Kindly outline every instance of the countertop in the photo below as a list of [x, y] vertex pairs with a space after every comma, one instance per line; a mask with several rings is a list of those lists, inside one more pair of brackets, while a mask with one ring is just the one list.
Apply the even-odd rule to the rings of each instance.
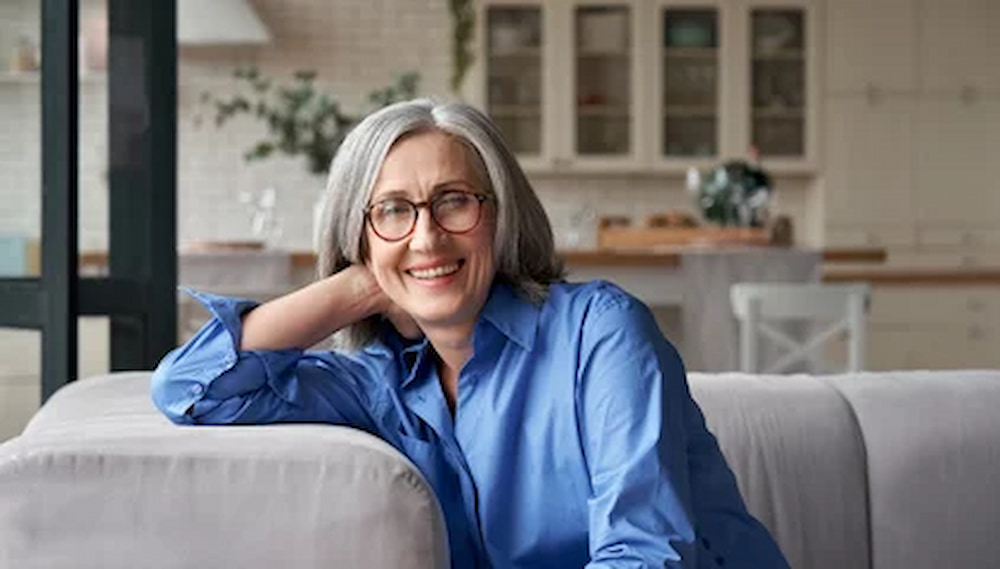
[[[885, 250], [880, 248], [826, 248], [821, 250], [824, 262], [823, 273], [824, 282], [866, 281], [876, 285], [899, 286], [949, 286], [1000, 285], [1000, 268], [987, 267], [979, 268], [946, 268], [922, 269], [879, 266], [886, 262], [887, 255]], [[574, 250], [561, 253], [567, 264], [571, 266], [666, 267], [679, 266], [682, 253], [692, 251], [691, 248], [673, 248], [614, 250]], [[85, 251], [80, 254], [80, 267], [101, 271], [107, 265], [107, 253], [103, 251]], [[315, 254], [310, 251], [290, 251], [292, 266], [297, 269], [309, 268], [315, 265]], [[695, 249], [709, 251], [712, 249]]]

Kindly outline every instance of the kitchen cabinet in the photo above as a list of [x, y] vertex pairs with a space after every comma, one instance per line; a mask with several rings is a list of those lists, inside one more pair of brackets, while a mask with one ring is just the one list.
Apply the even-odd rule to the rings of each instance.
[[917, 87], [917, 41], [918, 17], [917, 4], [920, 0], [835, 0], [825, 4], [826, 40], [825, 52], [826, 72], [824, 83], [828, 94], [868, 94], [872, 97], [903, 92], [913, 92]]
[[919, 36], [921, 40], [921, 49], [919, 73], [921, 90], [925, 92], [951, 93], [971, 97], [1000, 94], [1000, 74], [990, 70], [995, 70], [1000, 59], [1000, 36], [996, 30], [1000, 17], [1000, 4], [994, 0], [919, 0], [920, 16]]
[[956, 97], [942, 97], [926, 96], [919, 99], [915, 137], [914, 182], [914, 205], [917, 222], [922, 225], [949, 225], [956, 227], [993, 224], [1000, 225], [1000, 193], [996, 187], [995, 163], [1000, 142], [1000, 98], [964, 101]]
[[816, 2], [748, 0], [549, 0], [484, 0], [478, 4], [477, 63], [470, 72], [464, 95], [495, 119], [526, 170], [545, 173], [666, 171], [680, 172], [691, 166], [706, 167], [726, 158], [746, 156], [753, 144], [773, 172], [812, 170], [816, 162], [819, 30]]
[[828, 226], [864, 229], [888, 225], [905, 226], [913, 223], [914, 217], [910, 188], [914, 185], [913, 150], [915, 103], [911, 98], [892, 96], [876, 102], [863, 95], [830, 95], [826, 102], [824, 163], [828, 165], [825, 178], [826, 202], [826, 222]]

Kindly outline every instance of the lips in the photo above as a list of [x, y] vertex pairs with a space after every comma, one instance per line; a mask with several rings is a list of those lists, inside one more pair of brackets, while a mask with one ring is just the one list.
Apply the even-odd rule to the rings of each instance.
[[407, 270], [406, 273], [419, 280], [430, 280], [449, 276], [457, 272], [464, 264], [464, 259], [460, 261], [431, 267]]

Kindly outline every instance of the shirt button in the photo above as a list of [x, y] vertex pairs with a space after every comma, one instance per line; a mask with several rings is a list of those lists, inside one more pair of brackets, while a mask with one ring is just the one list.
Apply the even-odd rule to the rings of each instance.
[[722, 556], [717, 556], [715, 559], [715, 563], [719, 566], [721, 567], [725, 565], [725, 560]]
[[192, 386], [191, 390], [192, 394], [196, 395], [200, 395], [204, 392], [204, 387], [200, 384], [196, 384]]

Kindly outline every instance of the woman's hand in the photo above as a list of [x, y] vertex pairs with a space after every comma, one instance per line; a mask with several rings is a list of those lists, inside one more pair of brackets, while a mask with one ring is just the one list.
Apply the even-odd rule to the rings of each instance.
[[367, 266], [355, 266], [345, 270], [355, 270], [366, 273], [361, 279], [366, 281], [370, 294], [377, 294], [380, 298], [378, 312], [391, 322], [401, 336], [408, 339], [416, 339], [423, 336], [423, 332], [412, 317], [388, 297], [378, 284], [373, 274]]

